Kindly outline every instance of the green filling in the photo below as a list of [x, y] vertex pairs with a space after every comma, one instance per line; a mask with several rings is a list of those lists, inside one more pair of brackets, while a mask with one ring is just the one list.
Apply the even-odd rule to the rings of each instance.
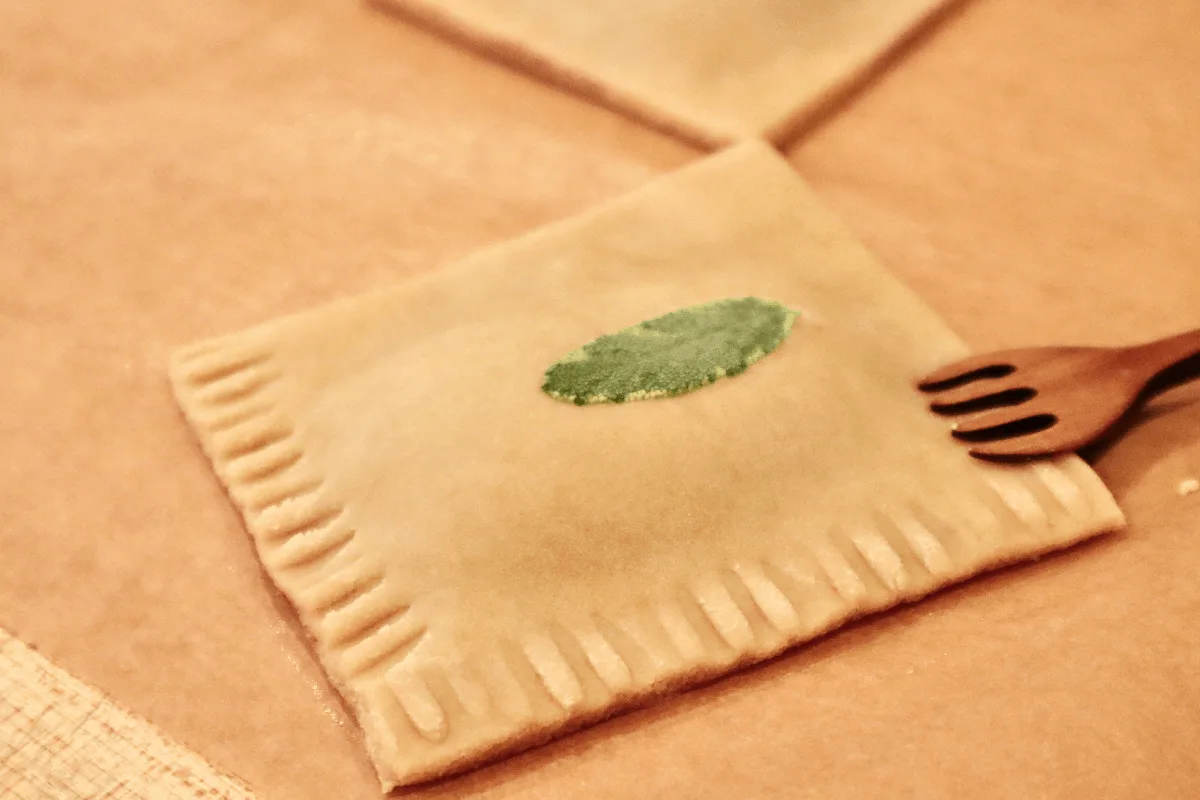
[[684, 308], [601, 337], [566, 355], [546, 371], [542, 390], [552, 398], [580, 405], [608, 402], [613, 403], [686, 394], [725, 377], [734, 377], [777, 348], [789, 334], [796, 314], [779, 303], [750, 297], [722, 300]]

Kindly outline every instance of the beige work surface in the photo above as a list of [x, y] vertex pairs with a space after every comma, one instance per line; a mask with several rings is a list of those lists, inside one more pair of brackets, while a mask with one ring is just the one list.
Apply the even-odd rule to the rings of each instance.
[[[214, 2], [201, 6], [126, 0], [106, 5], [15, 3], [0, 5], [0, 294], [0, 622], [63, 667], [269, 798], [375, 798], [379, 789], [361, 742], [282, 603], [261, 574], [249, 538], [172, 402], [163, 367], [177, 345], [392, 283], [622, 194], [700, 154], [352, 2]], [[1097, 467], [1130, 518], [1128, 530], [1034, 565], [1010, 569], [847, 629], [772, 663], [413, 795], [424, 798], [1032, 797], [1091, 798], [1193, 797], [1200, 786], [1200, 494], [1180, 497], [1178, 483], [1200, 473], [1200, 390], [1192, 386], [1160, 399], [1144, 423], [1100, 457]], [[1147, 3], [972, 1], [791, 152], [798, 170], [885, 264], [976, 347], [1064, 340], [1118, 343], [1200, 324], [1200, 94], [1200, 7], [1189, 0]]]

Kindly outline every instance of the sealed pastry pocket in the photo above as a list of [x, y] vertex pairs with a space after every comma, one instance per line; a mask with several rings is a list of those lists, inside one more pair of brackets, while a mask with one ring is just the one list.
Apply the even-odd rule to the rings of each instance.
[[244, 518], [268, 573], [294, 604], [332, 681], [344, 693], [364, 730], [384, 788], [453, 773], [800, 644], [850, 618], [910, 600], [998, 565], [1036, 556], [1122, 525], [1122, 516], [1098, 478], [1074, 456], [1017, 468], [978, 463], [951, 440], [912, 387], [912, 378], [964, 352], [964, 347], [916, 297], [882, 269], [767, 145], [748, 143], [720, 153], [603, 207], [483, 252], [409, 284], [279, 320], [181, 350], [170, 370], [181, 406]]

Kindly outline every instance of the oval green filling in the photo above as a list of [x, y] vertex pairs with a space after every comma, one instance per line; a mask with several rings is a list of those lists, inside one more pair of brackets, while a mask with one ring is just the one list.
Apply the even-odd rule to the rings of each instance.
[[599, 338], [564, 356], [546, 371], [542, 390], [552, 398], [580, 405], [621, 402], [686, 394], [723, 378], [736, 376], [779, 346], [790, 333], [796, 313], [777, 302], [748, 297], [716, 301], [680, 309]]

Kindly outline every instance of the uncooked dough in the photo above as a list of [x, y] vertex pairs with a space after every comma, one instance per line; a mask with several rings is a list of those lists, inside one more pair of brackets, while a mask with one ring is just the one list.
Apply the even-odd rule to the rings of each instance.
[[[750, 142], [704, 160], [598, 209], [486, 251], [416, 281], [189, 347], [174, 356], [169, 370], [179, 401], [251, 531], [266, 571], [294, 604], [331, 678], [354, 708], [384, 788], [453, 773], [804, 642], [855, 617], [916, 598], [992, 567], [1036, 556], [1122, 525], [1122, 515], [1097, 477], [1075, 456], [1019, 467], [979, 463], [951, 439], [912, 386], [914, 378], [967, 353], [963, 345], [913, 294], [886, 273], [769, 146]], [[799, 313], [804, 329], [742, 375], [670, 400], [580, 408], [546, 398], [536, 377], [560, 356], [603, 333], [717, 297], [773, 298]]]
[[777, 142], [787, 136], [944, 5], [949, 0], [606, 0], [597, 3], [574, 0], [374, 0], [448, 32], [530, 72], [567, 86], [699, 144], [714, 145], [760, 136]]

